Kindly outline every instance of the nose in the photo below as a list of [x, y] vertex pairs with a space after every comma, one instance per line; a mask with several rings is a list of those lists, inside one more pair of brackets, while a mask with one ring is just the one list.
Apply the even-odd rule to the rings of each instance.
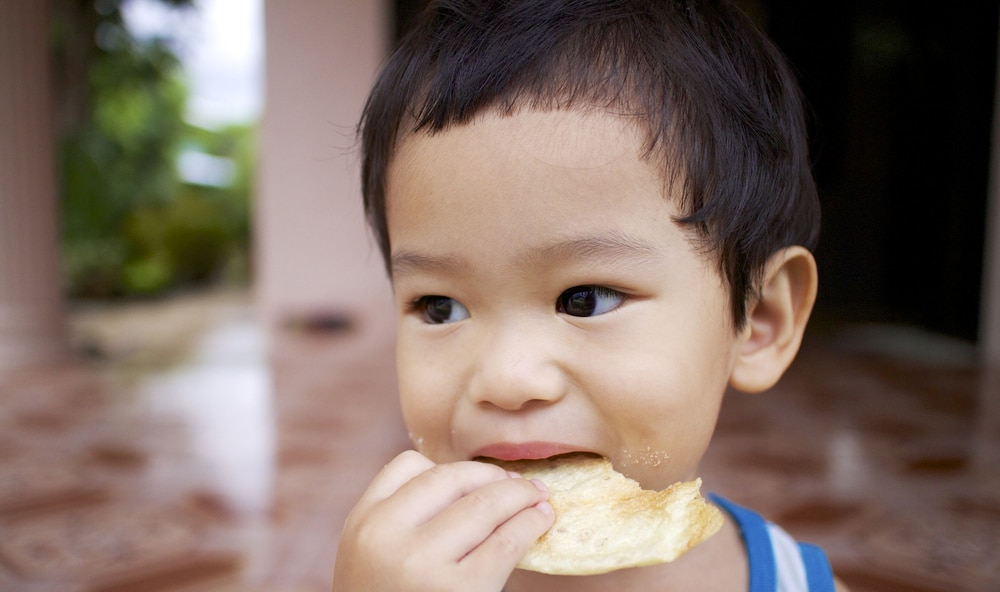
[[568, 382], [563, 365], [560, 361], [558, 343], [551, 335], [546, 335], [544, 329], [530, 323], [518, 323], [496, 328], [484, 335], [481, 348], [476, 352], [477, 360], [469, 387], [469, 396], [476, 404], [489, 405], [509, 411], [521, 410], [533, 404], [551, 404], [565, 397]]

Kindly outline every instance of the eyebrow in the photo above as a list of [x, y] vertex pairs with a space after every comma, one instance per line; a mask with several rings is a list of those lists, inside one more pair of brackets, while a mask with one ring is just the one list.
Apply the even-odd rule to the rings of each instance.
[[463, 260], [457, 257], [432, 255], [415, 251], [401, 251], [392, 254], [390, 261], [390, 267], [392, 279], [396, 279], [418, 272], [441, 272], [451, 274], [461, 274], [471, 267]]
[[648, 242], [617, 232], [608, 233], [561, 240], [537, 249], [533, 249], [517, 259], [519, 264], [528, 264], [548, 260], [562, 261], [583, 260], [608, 264], [616, 264], [628, 261], [659, 259], [658, 249]]
[[[515, 259], [515, 266], [527, 266], [547, 261], [585, 261], [607, 265], [611, 265], [651, 261], [660, 257], [658, 249], [648, 242], [620, 233], [611, 233], [559, 240], [550, 244], [528, 250]], [[436, 272], [459, 275], [471, 270], [473, 266], [460, 257], [448, 255], [437, 256], [417, 251], [400, 251], [392, 254], [390, 261], [390, 269], [394, 280], [418, 272]]]

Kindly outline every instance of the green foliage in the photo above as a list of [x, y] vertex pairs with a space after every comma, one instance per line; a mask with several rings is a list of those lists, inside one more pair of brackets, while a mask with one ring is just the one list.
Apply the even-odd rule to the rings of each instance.
[[[64, 128], [60, 159], [65, 286], [70, 297], [99, 298], [154, 295], [177, 287], [233, 278], [232, 269], [245, 268], [249, 246], [250, 210], [249, 202], [254, 164], [253, 127], [238, 126], [216, 131], [194, 128], [183, 121], [187, 92], [179, 62], [166, 43], [160, 40], [140, 41], [132, 38], [122, 26], [117, 2], [107, 14], [97, 36], [99, 43], [89, 62], [83, 95], [86, 104], [78, 121]], [[226, 187], [202, 187], [183, 182], [178, 176], [177, 161], [182, 150], [192, 148], [231, 160], [235, 165], [234, 181]], [[234, 278], [245, 281], [245, 271]], [[170, 3], [182, 5], [188, 2], [178, 0]]]
[[124, 242], [120, 238], [108, 237], [79, 240], [64, 247], [64, 273], [70, 285], [70, 290], [73, 295], [95, 298], [108, 298], [121, 294], [121, 281], [119, 271], [124, 264], [126, 248]]
[[246, 244], [245, 237], [239, 235], [239, 226], [229, 214], [226, 202], [190, 188], [165, 205], [139, 209], [130, 216], [126, 225], [126, 237], [132, 251], [124, 267], [123, 279], [127, 294], [148, 294], [157, 293], [174, 286], [201, 284], [219, 279], [231, 258], [238, 257]]
[[139, 204], [162, 203], [177, 191], [178, 182], [173, 166], [184, 129], [182, 115], [186, 99], [186, 92], [176, 58], [161, 45], [144, 46], [136, 44], [129, 49], [103, 55], [93, 63], [90, 79], [91, 110], [89, 118], [80, 129], [73, 132], [64, 140], [62, 162], [64, 198], [63, 205], [65, 236], [70, 242], [103, 237], [117, 229], [132, 207]]

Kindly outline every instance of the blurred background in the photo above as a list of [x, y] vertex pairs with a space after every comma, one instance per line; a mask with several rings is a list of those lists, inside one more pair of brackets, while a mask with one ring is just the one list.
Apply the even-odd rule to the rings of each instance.
[[[0, 2], [0, 591], [309, 591], [329, 589], [337, 538], [346, 513], [377, 469], [409, 444], [395, 404], [392, 307], [379, 256], [363, 225], [354, 126], [378, 65], [424, 4], [421, 0], [12, 0]], [[984, 2], [943, 9], [939, 3], [894, 1], [825, 3], [743, 0], [737, 3], [782, 47], [800, 77], [811, 111], [812, 146], [825, 219], [820, 247], [821, 296], [800, 358], [774, 392], [762, 397], [729, 396], [703, 471], [707, 487], [756, 508], [802, 538], [822, 544], [854, 591], [986, 591], [1000, 585], [1000, 440], [1000, 126], [995, 125], [1000, 5]]]

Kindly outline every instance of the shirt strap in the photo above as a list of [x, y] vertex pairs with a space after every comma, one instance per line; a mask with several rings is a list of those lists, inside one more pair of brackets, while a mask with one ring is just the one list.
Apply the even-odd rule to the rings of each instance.
[[777, 576], [776, 563], [765, 520], [757, 513], [737, 505], [715, 494], [710, 493], [709, 497], [711, 501], [725, 510], [739, 526], [748, 558], [749, 570], [749, 592], [777, 592]]
[[835, 592], [834, 578], [831, 567], [825, 553], [817, 546], [807, 543], [798, 543], [803, 563], [805, 567], [808, 584], [810, 592]]

